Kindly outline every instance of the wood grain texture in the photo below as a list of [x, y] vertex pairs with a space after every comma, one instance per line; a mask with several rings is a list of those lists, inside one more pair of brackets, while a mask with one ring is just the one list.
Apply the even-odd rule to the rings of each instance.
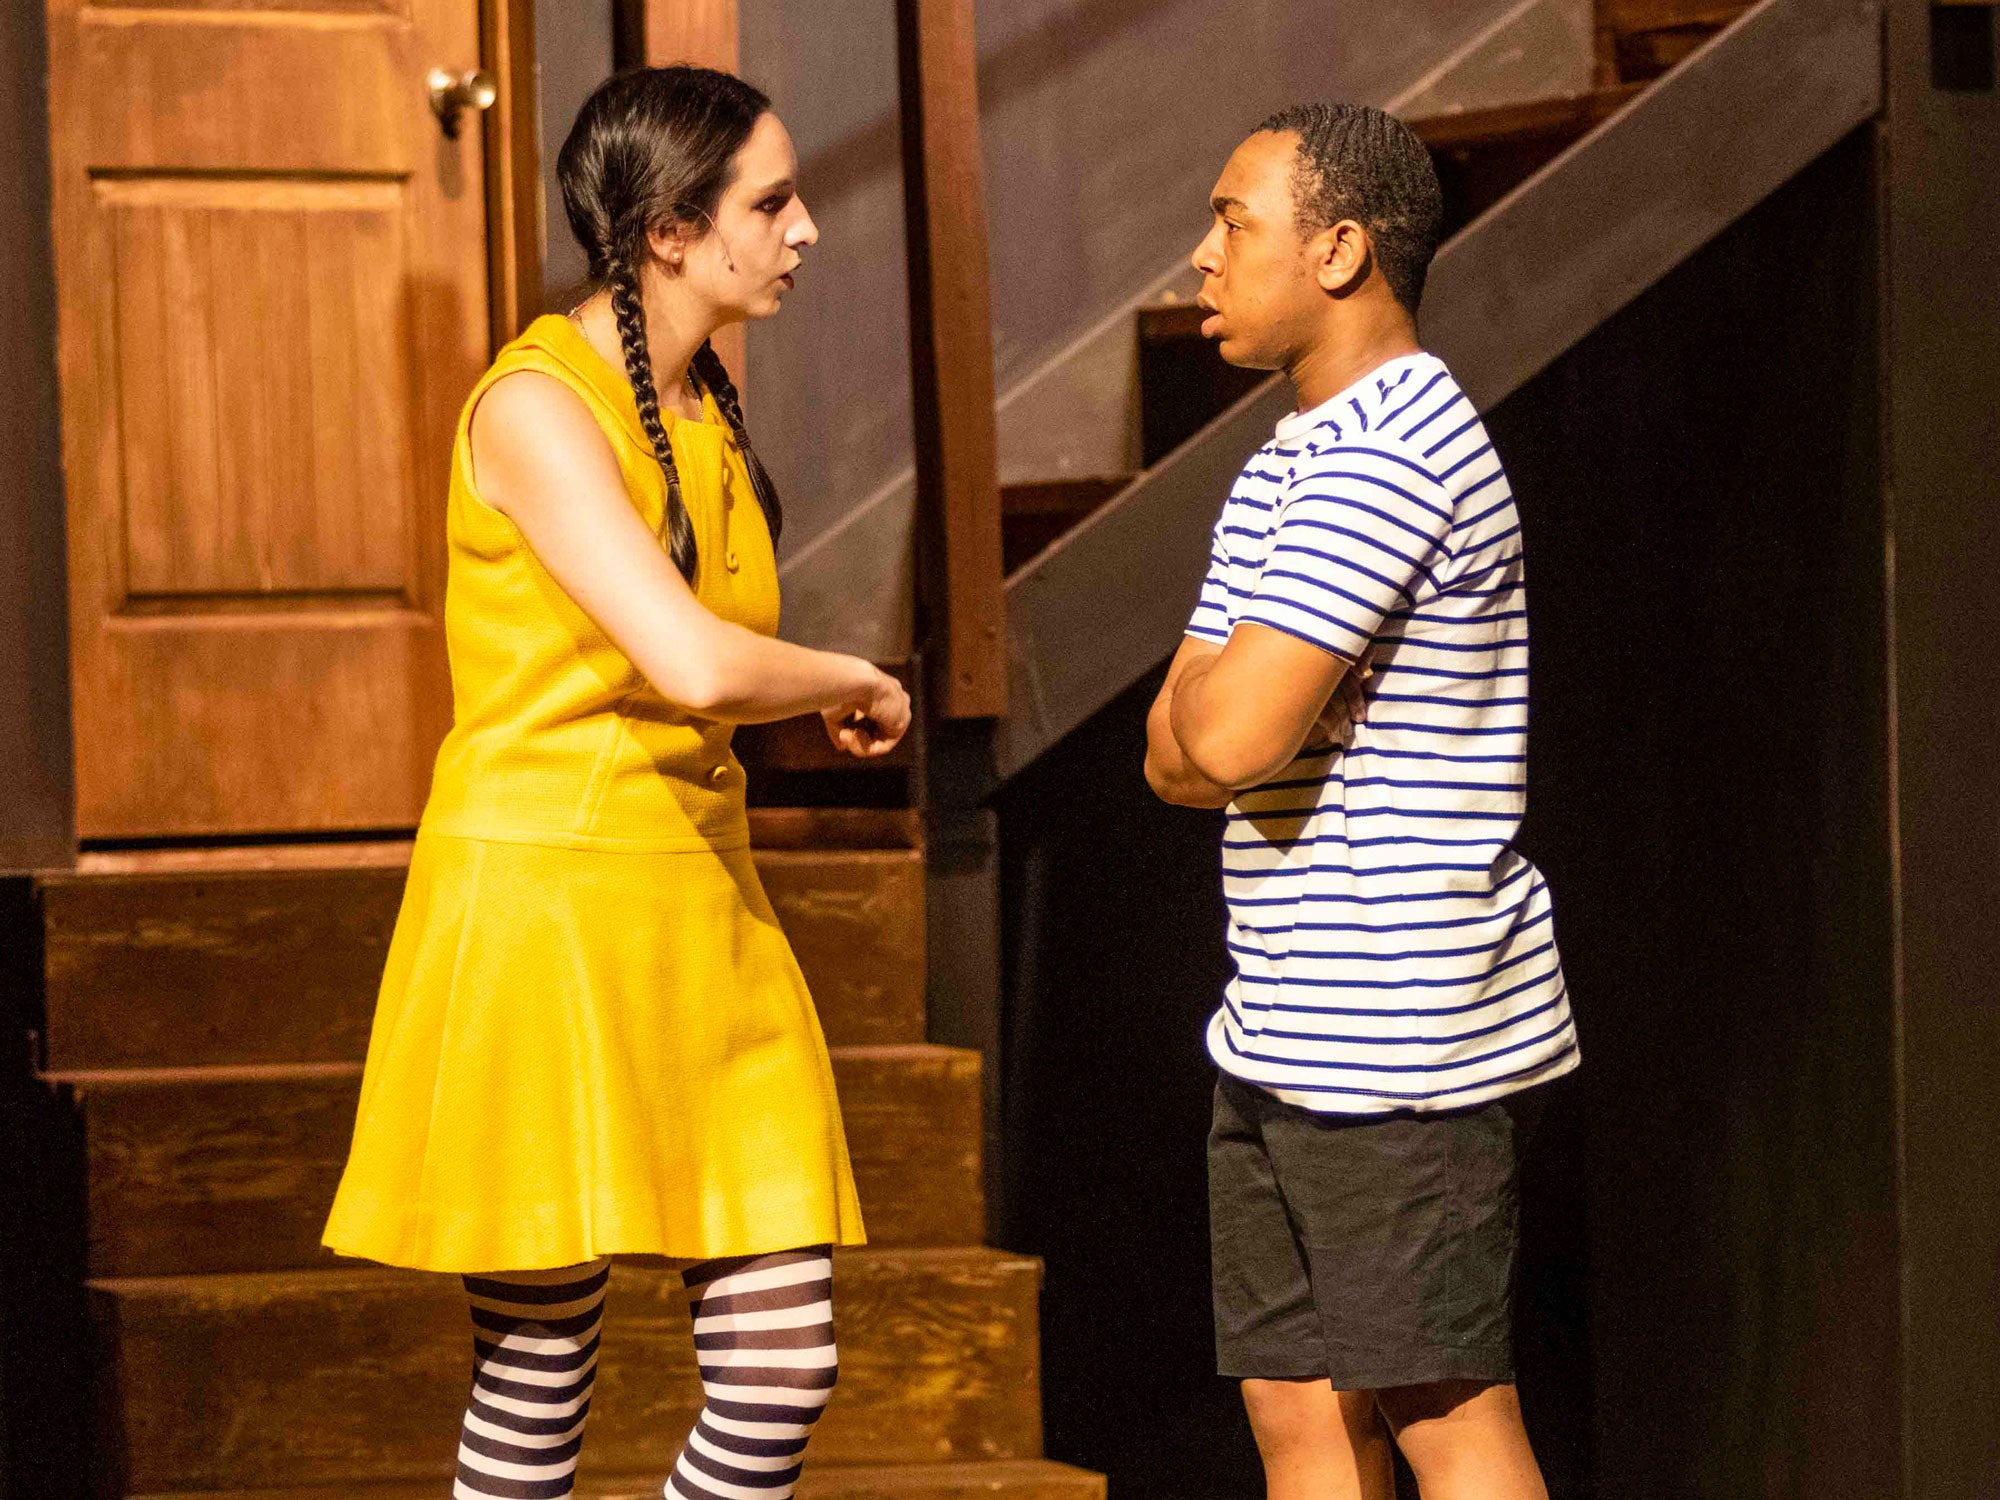
[[512, 340], [544, 309], [545, 200], [543, 192], [533, 0], [483, 0], [481, 6], [482, 64], [493, 76], [498, 94], [484, 121], [488, 221], [490, 340], [496, 350]]
[[[361, 1061], [375, 999], [407, 872], [395, 864], [336, 869], [55, 876], [43, 880], [47, 1066], [56, 1071]], [[830, 1042], [836, 1045], [917, 1042], [924, 1037], [923, 856], [916, 850], [801, 850], [759, 852], [757, 862], [764, 885], [811, 986]]]
[[772, 851], [758, 854], [758, 869], [768, 896], [805, 972], [830, 1042], [840, 1046], [921, 1041], [925, 1033], [925, 901], [923, 855], [917, 851]]
[[[255, 843], [86, 851], [77, 858], [75, 873], [86, 876], [379, 868], [407, 867], [413, 843], [407, 838], [392, 839]], [[755, 848], [892, 849], [919, 847], [920, 817], [916, 809], [893, 807], [752, 807], [747, 810], [752, 843]]]
[[739, 67], [740, 32], [737, 0], [643, 0], [644, 61], [652, 66], [688, 63], [733, 72]]
[[124, 536], [128, 603], [180, 596], [364, 594], [391, 608], [414, 604], [419, 593], [412, 509], [415, 434], [403, 352], [411, 334], [401, 313], [407, 206], [398, 183], [155, 179], [100, 182], [97, 197], [115, 240], [122, 458], [125, 473]]
[[[795, 1492], [803, 1500], [1105, 1500], [1105, 1476], [1048, 1460], [1022, 1459], [967, 1463], [874, 1465], [820, 1463], [813, 1454]], [[344, 1484], [335, 1492], [313, 1486], [145, 1496], [134, 1500], [437, 1500], [438, 1484], [392, 1482]], [[658, 1500], [663, 1474], [652, 1470], [623, 1475], [585, 1469], [576, 1486], [578, 1500]]]
[[373, 1005], [406, 874], [398, 867], [304, 872], [54, 878], [43, 883], [47, 1066], [60, 1070], [360, 1061], [365, 1051]]
[[48, 27], [53, 196], [68, 543], [78, 831], [84, 838], [390, 827], [414, 823], [450, 708], [440, 631], [445, 475], [457, 406], [489, 352], [483, 166], [479, 131], [444, 141], [421, 86], [428, 65], [472, 66], [480, 56], [476, 6], [468, 0], [417, 0], [389, 5], [110, 7], [51, 0]]
[[[99, 1277], [138, 1277], [290, 1270], [341, 1263], [318, 1242], [351, 1139], [360, 1081], [358, 1063], [276, 1068], [155, 1070], [50, 1075], [49, 1081], [70, 1088], [84, 1124], [90, 1273]], [[980, 1060], [977, 1053], [922, 1044], [881, 1048], [834, 1049], [833, 1060], [852, 1161], [871, 1243], [882, 1246], [942, 1246], [977, 1243], [983, 1231], [980, 1161]]]
[[[412, 97], [424, 109], [420, 74], [406, 20], [392, 15], [254, 12], [77, 7], [57, 0], [51, 21], [73, 17], [79, 46], [74, 84], [87, 93], [90, 105], [80, 125], [91, 168], [353, 173], [405, 177], [430, 155], [432, 128], [407, 106]], [[436, 0], [423, 0], [425, 11], [437, 11]]]
[[988, 252], [978, 111], [977, 54], [972, 0], [897, 0], [898, 44], [911, 318], [911, 354], [920, 540], [919, 588], [928, 613], [936, 708], [948, 718], [1004, 715], [1008, 696], [1003, 559]]
[[[93, 1311], [115, 1391], [105, 1452], [123, 1494], [449, 1478], [469, 1359], [469, 1322], [457, 1278], [376, 1269], [93, 1282]], [[987, 1250], [862, 1251], [836, 1255], [836, 1313], [841, 1349], [841, 1386], [814, 1439], [814, 1455], [821, 1463], [930, 1463], [1039, 1457], [1037, 1261]], [[620, 1266], [613, 1272], [586, 1463], [601, 1472], [666, 1471], [701, 1402], [680, 1278], [668, 1270]]]

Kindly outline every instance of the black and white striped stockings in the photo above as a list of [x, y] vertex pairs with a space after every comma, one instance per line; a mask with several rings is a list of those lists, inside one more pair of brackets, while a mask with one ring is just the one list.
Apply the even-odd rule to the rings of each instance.
[[[831, 1259], [824, 1247], [703, 1263], [683, 1271], [694, 1317], [694, 1341], [706, 1402], [665, 1487], [666, 1500], [788, 1500], [798, 1477], [807, 1441], [836, 1381], [837, 1361], [831, 1306]], [[473, 1389], [461, 1428], [456, 1500], [562, 1500], [571, 1493], [594, 1381], [608, 1265], [601, 1263], [556, 1271], [465, 1277], [476, 1329]]]

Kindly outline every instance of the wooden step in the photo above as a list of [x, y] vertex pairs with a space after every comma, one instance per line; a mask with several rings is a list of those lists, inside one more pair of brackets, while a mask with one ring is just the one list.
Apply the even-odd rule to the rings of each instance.
[[[1645, 85], [1629, 81], [1575, 95], [1411, 121], [1412, 127], [1431, 149], [1444, 197], [1444, 233], [1449, 236], [1499, 201], [1580, 138], [1629, 103]], [[1192, 302], [1174, 300], [1141, 309], [1137, 315], [1140, 378], [1141, 462], [1150, 469], [1268, 377], [1268, 372], [1231, 367], [1199, 330], [1208, 313]], [[1724, 5], [1707, 7], [1720, 13], [1742, 8]]]
[[1643, 83], [1612, 85], [1580, 94], [1414, 120], [1410, 124], [1431, 149], [1444, 197], [1444, 234], [1449, 237], [1495, 204], [1642, 92]]
[[[736, 751], [748, 773], [748, 794], [754, 803], [909, 809], [918, 802], [915, 773], [922, 730], [919, 723], [890, 754], [858, 760], [833, 746], [818, 715], [807, 715], [766, 724], [740, 726], [735, 737]], [[915, 677], [909, 663], [878, 663], [910, 688]]]
[[[360, 1079], [359, 1063], [283, 1067], [97, 1072], [51, 1075], [73, 1093], [85, 1129], [90, 1273], [103, 1278], [267, 1271], [352, 1264], [319, 1247], [319, 1237], [351, 1139]], [[979, 1053], [915, 1044], [834, 1050], [833, 1057], [856, 1177], [871, 1242], [881, 1246], [975, 1245], [983, 1238]]]
[[[1104, 1500], [1107, 1485], [1103, 1475], [1046, 1460], [1032, 1459], [950, 1464], [836, 1465], [818, 1463], [813, 1455], [795, 1493], [803, 1500]], [[133, 1500], [439, 1500], [440, 1492], [435, 1480], [415, 1484], [397, 1482], [140, 1496]], [[659, 1500], [664, 1476], [663, 1470], [624, 1475], [595, 1472], [588, 1445], [576, 1488], [577, 1500]]]
[[1648, 81], [1669, 71], [1751, 7], [1747, 0], [1596, 0], [1600, 30], [1609, 37], [1619, 77], [1626, 82]]
[[[112, 1383], [100, 1396], [107, 1491], [125, 1494], [446, 1479], [453, 1472], [456, 1430], [468, 1377], [471, 1329], [461, 1286], [451, 1277], [363, 1269], [93, 1282], [91, 1292], [103, 1368]], [[994, 1250], [839, 1251], [836, 1264], [836, 1318], [841, 1350], [840, 1388], [813, 1441], [820, 1463], [935, 1464], [1039, 1457], [1038, 1261]], [[590, 1434], [591, 1462], [607, 1474], [666, 1471], [702, 1400], [679, 1277], [669, 1270], [620, 1265], [613, 1270]]]
[[[377, 989], [406, 874], [408, 844], [324, 846], [318, 867], [230, 863], [213, 854], [206, 867], [109, 865], [103, 855], [74, 874], [46, 877], [39, 888], [44, 920], [46, 1066], [59, 1071], [357, 1061], [363, 1057]], [[913, 1043], [924, 1039], [924, 875], [918, 849], [784, 848], [757, 852], [759, 873], [815, 995], [829, 1040], [837, 1044]], [[231, 851], [231, 860], [269, 860]]]
[[1010, 575], [1087, 517], [1131, 482], [1132, 475], [1113, 476], [1011, 484], [1002, 487], [1003, 570]]
[[1192, 303], [1175, 301], [1141, 309], [1137, 316], [1140, 383], [1141, 465], [1151, 468], [1241, 398], [1271, 376], [1269, 371], [1243, 369], [1224, 362], [1215, 343], [1201, 336], [1200, 325], [1209, 314]]

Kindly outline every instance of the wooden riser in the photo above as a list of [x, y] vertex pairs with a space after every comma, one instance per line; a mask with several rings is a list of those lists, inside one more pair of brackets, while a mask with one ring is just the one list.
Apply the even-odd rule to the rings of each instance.
[[[347, 1264], [317, 1243], [351, 1138], [360, 1076], [358, 1063], [313, 1067], [74, 1074], [53, 1078], [73, 1091], [83, 1121], [87, 1151], [91, 1273], [101, 1278], [265, 1271]], [[977, 1244], [983, 1235], [980, 1165], [980, 1058], [976, 1052], [920, 1045], [834, 1050], [834, 1061], [854, 1166], [872, 1244], [887, 1246]]]
[[[820, 1464], [812, 1457], [796, 1491], [801, 1500], [1106, 1500], [1105, 1476], [1045, 1460], [1018, 1460], [977, 1463], [874, 1466]], [[134, 1500], [439, 1500], [441, 1489], [434, 1480], [417, 1484], [387, 1483], [144, 1496]], [[578, 1500], [660, 1500], [664, 1472], [624, 1475], [597, 1472], [587, 1447], [576, 1490]]]
[[[457, 1279], [372, 1269], [94, 1282], [92, 1297], [109, 1389], [103, 1391], [105, 1487], [124, 1494], [445, 1479], [453, 1472], [456, 1430], [469, 1377], [470, 1322]], [[932, 1464], [1039, 1457], [1038, 1261], [986, 1249], [840, 1252], [836, 1272], [836, 1318], [841, 1354], [840, 1387], [814, 1438], [813, 1454], [822, 1464]], [[620, 1266], [613, 1271], [589, 1441], [592, 1464], [605, 1474], [665, 1473], [701, 1404], [683, 1292], [673, 1271]]]
[[[51, 877], [41, 887], [45, 926], [47, 1067], [57, 1071], [344, 1062], [363, 1058], [375, 997], [405, 878], [402, 863], [372, 867]], [[923, 864], [918, 850], [805, 850], [759, 851], [758, 870], [814, 992], [830, 1043], [858, 1045], [919, 1042], [924, 1038]]]

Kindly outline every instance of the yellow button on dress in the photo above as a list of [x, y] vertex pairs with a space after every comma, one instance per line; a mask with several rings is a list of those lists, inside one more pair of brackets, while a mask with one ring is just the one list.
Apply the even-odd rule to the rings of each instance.
[[[395, 1265], [458, 1273], [564, 1267], [616, 1252], [702, 1259], [864, 1239], [827, 1050], [808, 991], [751, 862], [742, 770], [730, 750], [732, 730], [667, 703], [542, 568], [515, 527], [475, 493], [467, 429], [475, 404], [497, 378], [527, 369], [555, 377], [584, 400], [615, 450], [633, 506], [665, 537], [665, 485], [627, 385], [565, 317], [546, 316], [505, 349], [469, 399], [456, 432], [449, 497], [446, 629], [454, 689], [454, 727], [442, 745], [377, 1003], [352, 1149], [323, 1238], [333, 1250]], [[778, 627], [774, 550], [742, 458], [710, 401], [703, 422], [664, 417], [700, 555], [695, 593], [716, 615], [768, 635]]]

